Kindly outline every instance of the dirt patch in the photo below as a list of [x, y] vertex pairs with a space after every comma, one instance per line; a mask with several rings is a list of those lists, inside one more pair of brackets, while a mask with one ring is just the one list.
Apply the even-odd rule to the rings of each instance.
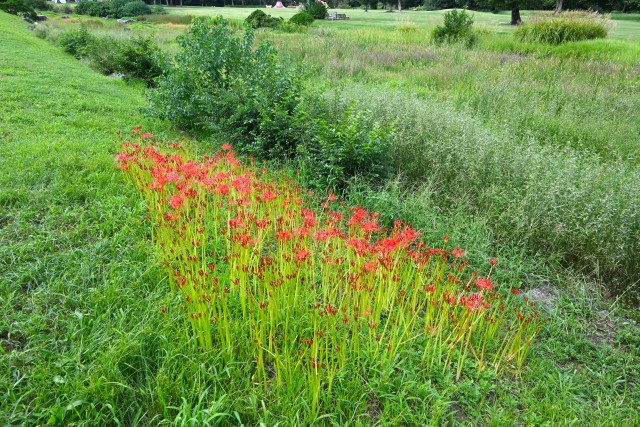
[[553, 311], [555, 308], [555, 304], [557, 300], [557, 296], [555, 290], [548, 284], [544, 283], [539, 286], [531, 289], [524, 293], [524, 296], [532, 301], [545, 308], [549, 311]]

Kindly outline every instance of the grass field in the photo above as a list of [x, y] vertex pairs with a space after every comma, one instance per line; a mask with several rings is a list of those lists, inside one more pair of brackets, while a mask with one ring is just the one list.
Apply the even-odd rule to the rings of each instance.
[[[369, 11], [359, 30], [356, 20], [364, 11], [349, 11], [351, 22], [324, 23], [304, 36], [265, 32], [259, 37], [272, 40], [294, 60], [304, 60], [337, 99], [359, 99], [387, 121], [404, 120], [399, 129], [403, 142], [393, 153], [411, 184], [353, 191], [351, 200], [409, 220], [430, 239], [449, 234], [454, 244], [465, 248], [476, 267], [492, 255], [501, 259], [495, 278], [546, 294], [545, 322], [520, 376], [497, 377], [487, 373], [427, 376], [409, 360], [389, 373], [372, 372], [364, 378], [348, 372], [337, 386], [337, 399], [323, 402], [318, 418], [311, 419], [307, 401], [298, 396], [283, 397], [252, 382], [252, 362], [224, 359], [217, 351], [203, 352], [189, 336], [184, 316], [152, 249], [143, 202], [115, 167], [115, 131], [127, 134], [137, 124], [159, 136], [179, 139], [182, 135], [163, 122], [149, 120], [144, 114], [144, 89], [98, 75], [56, 47], [33, 36], [18, 17], [0, 14], [0, 219], [0, 425], [378, 425], [630, 425], [640, 425], [640, 335], [636, 311], [607, 296], [608, 280], [566, 268], [566, 262], [588, 269], [590, 260], [571, 259], [595, 247], [606, 254], [634, 250], [638, 139], [638, 85], [636, 41], [640, 24], [630, 20], [616, 37], [623, 53], [616, 63], [605, 51], [603, 60], [558, 59], [560, 54], [516, 57], [494, 51], [502, 39], [488, 39], [475, 51], [431, 46], [414, 52], [426, 32], [400, 37], [395, 30], [397, 14]], [[183, 29], [136, 24], [132, 33], [153, 33], [170, 49], [176, 49], [171, 39]], [[253, 9], [175, 8], [178, 13], [194, 14], [212, 11], [242, 17]], [[593, 227], [619, 237], [592, 241], [582, 235]], [[212, 141], [194, 141], [195, 148], [205, 151]], [[534, 100], [539, 116], [524, 115]], [[477, 14], [488, 22], [501, 16]], [[427, 20], [428, 12], [407, 15]], [[608, 259], [594, 249], [598, 263]], [[327, 28], [343, 24], [345, 32]], [[478, 183], [491, 183], [481, 192]]]
[[[374, 27], [390, 31], [394, 30], [398, 24], [411, 23], [417, 26], [432, 27], [442, 22], [442, 17], [445, 11], [406, 11], [390, 13], [383, 10], [370, 10], [366, 12], [362, 9], [348, 9], [342, 11], [351, 19], [344, 21], [321, 21], [316, 23], [319, 27], [343, 30]], [[175, 7], [169, 9], [169, 13], [177, 15], [210, 16], [222, 16], [229, 19], [243, 20], [256, 8], [248, 7], [244, 8], [218, 7]], [[482, 12], [473, 12], [474, 22], [479, 25], [497, 34], [510, 34], [515, 29], [509, 25], [510, 20], [510, 13], [504, 12], [497, 14]], [[637, 24], [632, 18], [638, 14], [617, 14], [613, 16], [615, 25], [609, 36], [614, 39], [640, 40], [640, 29]], [[262, 8], [266, 13], [287, 19], [297, 13], [298, 9], [274, 9]], [[521, 15], [525, 22], [530, 16], [535, 15], [536, 11], [523, 11]]]

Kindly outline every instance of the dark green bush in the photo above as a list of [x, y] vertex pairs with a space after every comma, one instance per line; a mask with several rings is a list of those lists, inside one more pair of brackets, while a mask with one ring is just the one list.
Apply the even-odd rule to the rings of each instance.
[[601, 38], [606, 38], [608, 31], [605, 20], [599, 19], [586, 14], [575, 16], [561, 14], [557, 17], [551, 16], [533, 21], [532, 23], [521, 26], [515, 31], [514, 35], [519, 41], [526, 42], [537, 42], [555, 45], [567, 42], [571, 42]]
[[76, 14], [100, 17], [120, 18], [126, 16], [133, 17], [152, 13], [151, 7], [146, 4], [141, 0], [116, 0], [96, 2], [89, 0], [81, 0], [77, 5], [74, 11]]
[[472, 27], [473, 23], [473, 16], [464, 10], [452, 10], [444, 14], [444, 22], [442, 26], [436, 26], [432, 33], [433, 40], [437, 43], [459, 43], [469, 47], [473, 46], [477, 41], [477, 36], [473, 31]]
[[304, 26], [309, 26], [313, 23], [315, 19], [312, 15], [305, 11], [301, 11], [291, 17], [288, 22], [291, 24], [299, 25]]
[[107, 75], [119, 72], [118, 67], [118, 58], [120, 53], [122, 42], [119, 41], [111, 37], [106, 36], [104, 37], [94, 37], [93, 41], [81, 51], [81, 55], [92, 69], [102, 74]]
[[161, 59], [161, 50], [155, 43], [151, 37], [140, 37], [142, 36], [128, 40], [120, 45], [116, 59], [116, 72], [123, 74], [125, 80], [129, 80], [138, 79], [144, 81], [148, 87], [154, 86], [156, 78], [162, 74]]
[[0, 0], [0, 10], [1, 10], [10, 14], [18, 15], [30, 18], [34, 20], [37, 19], [37, 14], [33, 7], [25, 0]]
[[195, 20], [185, 36], [178, 37], [180, 51], [167, 67], [157, 82], [159, 87], [150, 93], [151, 113], [159, 117], [169, 119], [181, 127], [210, 132], [223, 132], [238, 150], [263, 158], [280, 158], [294, 155], [297, 141], [295, 121], [295, 112], [298, 107], [302, 84], [298, 71], [279, 61], [277, 53], [273, 48], [265, 44], [253, 50], [253, 30], [246, 30], [243, 38], [236, 37], [227, 20], [200, 19]]
[[73, 29], [65, 32], [58, 37], [57, 42], [63, 49], [63, 50], [79, 59], [86, 56], [89, 46], [97, 40], [85, 27], [78, 29]]
[[318, 1], [314, 0], [310, 0], [305, 3], [303, 7], [304, 11], [308, 13], [314, 17], [314, 19], [325, 19], [328, 15], [327, 9], [324, 4]]
[[244, 22], [250, 27], [255, 29], [264, 27], [269, 28], [275, 28], [279, 26], [283, 22], [284, 22], [283, 18], [277, 17], [273, 17], [263, 12], [262, 10], [257, 9], [247, 17]]
[[141, 0], [137, 0], [126, 3], [123, 7], [119, 9], [119, 14], [123, 17], [134, 17], [149, 14], [152, 12], [151, 7], [145, 3]]
[[[392, 171], [389, 153], [393, 144], [395, 134], [392, 126], [381, 124], [374, 120], [370, 110], [357, 110], [357, 105], [337, 106], [337, 111], [331, 111], [326, 102], [314, 96], [314, 101], [307, 100], [306, 106], [307, 112], [300, 118], [305, 130], [303, 141], [298, 147], [297, 157], [300, 168], [300, 178], [306, 186], [323, 189], [330, 188], [336, 191], [342, 191], [353, 177], [358, 177], [369, 184], [378, 184], [390, 176]], [[317, 105], [312, 107], [308, 105], [309, 101]]]
[[155, 5], [151, 6], [151, 13], [157, 15], [165, 15], [169, 12], [166, 11], [166, 8], [161, 5]]

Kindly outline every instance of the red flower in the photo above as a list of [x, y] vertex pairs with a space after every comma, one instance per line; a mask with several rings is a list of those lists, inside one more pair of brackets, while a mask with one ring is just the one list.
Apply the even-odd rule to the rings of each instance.
[[181, 206], [184, 200], [184, 196], [182, 194], [178, 193], [173, 195], [170, 200], [170, 206], [174, 209], [179, 209]]
[[309, 258], [310, 254], [305, 248], [302, 249], [296, 253], [296, 260], [297, 262], [301, 262]]
[[227, 151], [229, 151], [233, 148], [228, 144], [223, 144], [221, 147], [221, 149]]
[[489, 260], [489, 264], [493, 267], [498, 264], [498, 260], [495, 258], [490, 258]]
[[494, 287], [493, 286], [490, 280], [485, 278], [479, 278], [476, 283], [476, 286], [480, 289], [485, 289], [490, 290]]
[[459, 258], [463, 256], [464, 256], [465, 252], [460, 248], [455, 248], [452, 250], [452, 254], [456, 257], [454, 258]]
[[153, 134], [147, 132], [142, 134], [142, 138], [149, 138], [153, 136]]
[[521, 292], [521, 290], [516, 288], [512, 288], [511, 287], [510, 292], [515, 295], [519, 295]]
[[133, 129], [133, 133], [137, 133], [141, 130], [142, 126], [140, 125], [138, 126], [137, 126]]
[[362, 224], [362, 230], [366, 233], [371, 233], [380, 231], [378, 226], [375, 222], [371, 221]]

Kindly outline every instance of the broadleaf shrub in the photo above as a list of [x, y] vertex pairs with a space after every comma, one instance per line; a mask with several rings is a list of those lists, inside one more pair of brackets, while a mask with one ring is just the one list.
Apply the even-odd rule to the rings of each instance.
[[325, 3], [315, 0], [310, 0], [305, 3], [303, 7], [304, 11], [308, 13], [314, 17], [314, 19], [325, 19], [328, 15], [327, 6], [326, 8]]
[[59, 36], [57, 42], [63, 49], [63, 50], [79, 59], [86, 56], [90, 44], [94, 43], [96, 38], [86, 28], [82, 27], [83, 28], [69, 30]]
[[37, 14], [33, 7], [28, 3], [24, 0], [0, 0], [0, 10], [10, 14], [18, 15], [30, 18], [34, 20], [37, 18]]
[[294, 68], [281, 62], [275, 49], [265, 43], [253, 50], [253, 30], [247, 29], [242, 38], [236, 37], [227, 20], [201, 19], [194, 21], [187, 34], [178, 39], [181, 50], [169, 64], [158, 81], [158, 88], [150, 93], [151, 113], [156, 116], [173, 120], [179, 127], [208, 132], [223, 132], [243, 152], [262, 158], [281, 158], [293, 155], [298, 140], [295, 116], [302, 88], [301, 76]]
[[151, 14], [152, 10], [150, 6], [145, 3], [141, 0], [136, 1], [128, 2], [120, 9], [121, 16], [132, 17], [140, 16], [142, 15]]
[[534, 18], [531, 23], [521, 26], [514, 32], [514, 36], [520, 41], [525, 42], [535, 42], [555, 45], [567, 42], [573, 42], [607, 37], [609, 23], [608, 19], [593, 12], [568, 12], [557, 15], [541, 14], [538, 18]]
[[300, 11], [291, 17], [288, 22], [291, 24], [294, 24], [304, 26], [309, 26], [313, 23], [315, 19], [312, 15], [305, 11]]
[[464, 10], [458, 10], [454, 9], [444, 14], [444, 22], [442, 26], [439, 25], [433, 30], [432, 35], [434, 42], [439, 44], [444, 43], [459, 43], [469, 47], [473, 46], [477, 41], [477, 35], [473, 30], [473, 16]]
[[89, 0], [82, 0], [75, 6], [74, 13], [81, 15], [86, 15], [100, 17], [120, 18], [126, 16], [133, 17], [152, 13], [152, 8], [141, 0], [115, 0], [98, 2]]
[[247, 17], [244, 22], [250, 27], [255, 29], [258, 28], [275, 28], [279, 26], [284, 20], [280, 17], [275, 17], [268, 15], [261, 10], [257, 9]]
[[358, 103], [331, 106], [319, 96], [308, 96], [305, 100], [305, 111], [304, 115], [305, 133], [302, 143], [298, 145], [298, 159], [301, 173], [300, 178], [305, 185], [316, 188], [331, 188], [338, 191], [343, 190], [348, 182], [355, 177], [371, 184], [380, 183], [390, 176], [392, 171], [389, 153], [393, 144], [395, 134], [392, 126], [382, 124], [374, 119], [370, 111], [365, 109], [358, 109]]

